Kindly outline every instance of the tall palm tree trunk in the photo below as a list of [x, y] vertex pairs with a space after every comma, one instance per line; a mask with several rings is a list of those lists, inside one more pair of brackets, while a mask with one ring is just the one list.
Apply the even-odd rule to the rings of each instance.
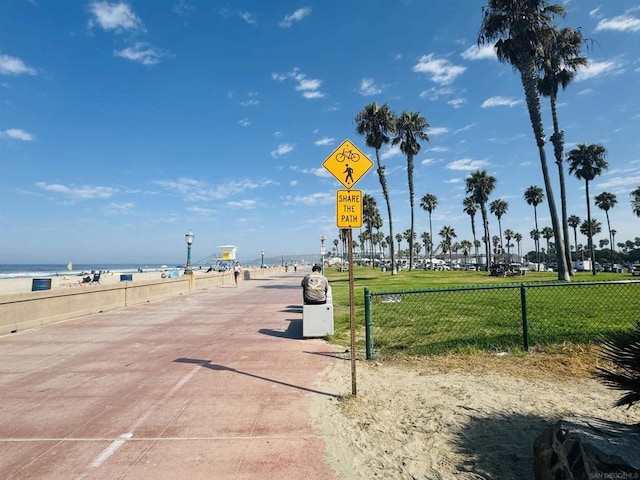
[[472, 233], [474, 245], [474, 249], [476, 261], [476, 268], [480, 267], [479, 266], [478, 252], [478, 248], [476, 242], [477, 240], [474, 217], [471, 218], [472, 229]]
[[537, 74], [533, 58], [529, 55], [525, 55], [518, 69], [521, 75], [521, 79], [525, 93], [526, 101], [535, 138], [537, 144], [543, 175], [554, 235], [554, 239], [557, 247], [558, 280], [570, 281], [565, 252], [562, 226], [560, 224], [549, 174], [544, 146], [545, 146], [544, 132], [542, 119], [539, 93], [537, 87]]
[[571, 259], [570, 239], [569, 232], [566, 195], [566, 190], [564, 174], [563, 159], [564, 137], [564, 132], [560, 131], [557, 113], [556, 93], [551, 91], [550, 100], [554, 133], [550, 138], [554, 148], [554, 153], [558, 170], [561, 200], [561, 211], [562, 217], [563, 237], [565, 241], [565, 255], [567, 259], [567, 269], [570, 276], [574, 275], [573, 267]]
[[408, 170], [408, 182], [410, 198], [410, 228], [409, 249], [409, 270], [411, 271], [413, 268], [413, 260], [414, 250], [413, 246], [414, 230], [414, 196], [413, 159], [413, 155], [407, 154]]
[[389, 234], [391, 241], [389, 246], [391, 261], [391, 276], [397, 273], [396, 269], [394, 247], [393, 238], [394, 240], [393, 232], [391, 208], [389, 195], [383, 166], [381, 165], [378, 148], [375, 150], [377, 165], [377, 171], [383, 194], [387, 208], [389, 227]]
[[432, 226], [432, 222], [431, 211], [429, 211], [429, 233], [430, 237], [429, 242], [429, 260], [430, 262], [433, 255], [433, 241]]
[[588, 246], [590, 254], [592, 275], [596, 275], [595, 259], [595, 255], [593, 243], [593, 237], [591, 217], [591, 212], [589, 198], [589, 181], [585, 179], [585, 182], [587, 207], [588, 236]]
[[481, 204], [481, 214], [483, 221], [484, 238], [485, 242], [486, 267], [486, 271], [489, 271], [490, 263], [490, 241], [488, 225], [487, 214], [484, 204]]

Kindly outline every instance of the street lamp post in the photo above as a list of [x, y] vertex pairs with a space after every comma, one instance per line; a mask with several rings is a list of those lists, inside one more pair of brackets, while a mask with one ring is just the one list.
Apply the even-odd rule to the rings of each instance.
[[194, 239], [194, 234], [190, 230], [185, 236], [185, 240], [187, 244], [187, 261], [185, 269], [185, 275], [189, 275], [192, 274], [191, 259], [191, 247], [193, 243]]
[[321, 246], [321, 264], [322, 274], [324, 274], [324, 262], [325, 248], [324, 243], [326, 239], [327, 238], [323, 235], [320, 236]]
[[261, 250], [261, 268], [264, 268], [264, 250]]

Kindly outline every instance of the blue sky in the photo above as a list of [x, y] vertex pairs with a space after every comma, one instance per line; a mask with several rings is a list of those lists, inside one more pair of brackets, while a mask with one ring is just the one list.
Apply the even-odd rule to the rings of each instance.
[[[387, 103], [398, 114], [405, 110], [420, 112], [429, 121], [429, 140], [415, 159], [415, 203], [426, 193], [437, 195], [439, 204], [433, 216], [434, 237], [444, 224], [454, 227], [458, 241], [472, 238], [469, 218], [462, 210], [465, 179], [473, 169], [485, 169], [498, 180], [491, 199], [502, 198], [510, 204], [501, 226], [524, 234], [524, 250], [532, 249], [533, 209], [522, 199], [526, 187], [544, 184], [519, 77], [509, 66], [498, 62], [490, 49], [476, 48], [483, 2], [439, 0], [208, 1], [188, 0], [105, 2], [33, 0], [9, 0], [0, 7], [0, 263], [183, 262], [186, 255], [185, 232], [194, 231], [193, 261], [217, 254], [219, 245], [236, 244], [241, 260], [285, 255], [320, 252], [320, 235], [336, 239], [335, 194], [341, 186], [321, 165], [342, 140], [350, 139], [375, 161], [375, 155], [355, 132], [354, 117], [367, 103]], [[640, 220], [632, 215], [628, 193], [640, 184], [640, 1], [564, 1], [568, 16], [559, 24], [579, 27], [591, 42], [584, 53], [591, 63], [559, 97], [559, 117], [569, 151], [578, 143], [600, 143], [607, 149], [609, 170], [591, 184], [592, 196], [606, 190], [617, 195], [618, 205], [609, 212], [617, 242], [640, 236]], [[396, 148], [386, 147], [381, 151], [389, 183], [395, 234], [410, 227], [406, 159]], [[568, 212], [586, 218], [584, 183], [568, 175]], [[373, 168], [354, 187], [375, 196], [387, 226], [386, 212], [377, 175]], [[416, 232], [428, 231], [428, 214], [416, 206]], [[559, 190], [552, 148], [546, 148], [559, 209]], [[540, 229], [551, 224], [546, 202], [538, 208]], [[551, 120], [547, 101], [543, 99], [545, 129], [550, 135]], [[594, 208], [593, 216], [606, 225], [605, 213]], [[491, 234], [497, 234], [497, 220], [491, 217]]]

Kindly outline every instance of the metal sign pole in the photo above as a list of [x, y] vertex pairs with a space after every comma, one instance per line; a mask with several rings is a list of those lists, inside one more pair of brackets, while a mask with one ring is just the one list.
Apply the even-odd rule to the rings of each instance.
[[356, 377], [356, 357], [355, 324], [354, 286], [353, 263], [353, 246], [352, 229], [348, 228], [348, 245], [349, 291], [350, 313], [350, 329], [351, 343], [350, 347], [351, 357], [352, 396], [357, 396]]

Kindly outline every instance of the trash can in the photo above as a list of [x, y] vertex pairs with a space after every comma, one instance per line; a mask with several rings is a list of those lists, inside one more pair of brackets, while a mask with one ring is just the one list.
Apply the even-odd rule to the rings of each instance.
[[131, 274], [121, 274], [120, 277], [120, 281], [132, 281], [133, 279], [133, 275]]
[[244, 270], [243, 272], [244, 280], [249, 280], [251, 279], [250, 272], [249, 270]]
[[34, 278], [32, 281], [32, 291], [37, 291], [50, 290], [51, 288], [51, 278], [41, 279]]

